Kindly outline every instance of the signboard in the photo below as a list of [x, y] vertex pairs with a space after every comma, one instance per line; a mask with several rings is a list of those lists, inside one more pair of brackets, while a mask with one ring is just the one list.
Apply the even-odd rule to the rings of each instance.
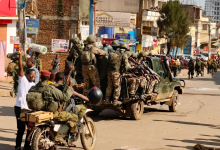
[[184, 47], [184, 54], [192, 55], [191, 54], [192, 43], [192, 39], [191, 36], [188, 40], [188, 44]]
[[82, 40], [86, 40], [86, 39], [89, 35], [89, 26], [87, 26], [83, 25], [82, 27], [81, 25], [81, 34]]
[[116, 40], [120, 41], [118, 42], [121, 43], [130, 43], [130, 34], [126, 33], [116, 33], [115, 36]]
[[208, 46], [205, 46], [203, 50], [203, 54], [204, 53], [208, 54], [209, 48]]
[[103, 38], [102, 41], [102, 45], [106, 44], [111, 45], [112, 41], [116, 40], [112, 38]]
[[156, 27], [151, 27], [151, 35], [153, 36], [157, 36], [158, 34], [158, 28]]
[[153, 41], [153, 46], [157, 46], [158, 44], [157, 45], [158, 41]]
[[139, 0], [101, 0], [103, 1], [99, 1], [99, 4], [98, 2], [96, 8], [98, 11], [102, 11], [117, 12], [124, 12], [135, 13], [135, 14], [139, 12]]
[[61, 39], [52, 39], [52, 50], [51, 48], [52, 52], [68, 52], [69, 42], [69, 40]]
[[16, 17], [16, 0], [0, 0], [1, 11], [0, 12], [0, 16], [11, 17]]
[[104, 12], [98, 11], [96, 15], [96, 24], [97, 26], [114, 27], [119, 27], [130, 28], [130, 18], [131, 14], [129, 13], [113, 12]]
[[14, 49], [19, 49], [20, 44], [14, 44]]
[[39, 32], [39, 19], [27, 19], [26, 22], [27, 33], [32, 34], [38, 34]]

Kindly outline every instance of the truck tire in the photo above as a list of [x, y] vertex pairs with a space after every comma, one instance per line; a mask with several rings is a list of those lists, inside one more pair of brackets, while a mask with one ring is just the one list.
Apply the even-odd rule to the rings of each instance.
[[132, 103], [131, 106], [131, 114], [130, 118], [134, 120], [140, 120], [144, 110], [144, 102], [142, 101], [137, 101], [139, 102]]
[[170, 100], [171, 101], [171, 105], [169, 107], [169, 111], [172, 112], [176, 112], [177, 110], [177, 106], [179, 101], [179, 97], [178, 92], [177, 90], [174, 90], [173, 94]]

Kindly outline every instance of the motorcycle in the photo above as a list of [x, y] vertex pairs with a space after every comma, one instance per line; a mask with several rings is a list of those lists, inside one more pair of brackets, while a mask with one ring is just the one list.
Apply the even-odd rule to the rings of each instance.
[[[65, 135], [64, 139], [67, 142], [68, 146], [72, 146], [72, 143], [78, 140], [80, 136], [82, 145], [85, 150], [94, 150], [96, 143], [96, 138], [97, 134], [96, 133], [96, 129], [94, 123], [92, 119], [86, 116], [86, 113], [85, 116], [80, 119], [77, 123], [76, 128], [77, 126], [78, 133], [71, 133], [67, 126], [66, 125], [54, 120], [49, 120], [38, 123], [28, 122], [28, 126], [27, 124], [28, 130], [30, 130], [31, 131], [29, 135], [27, 140], [31, 140], [31, 149], [34, 150], [55, 150], [58, 145], [62, 145], [63, 144], [55, 141], [55, 137], [57, 133], [59, 130], [63, 130], [65, 128], [68, 130]], [[71, 112], [75, 113], [73, 109], [76, 109], [75, 104], [73, 99], [68, 106], [67, 109], [71, 110]], [[92, 111], [91, 109], [87, 109], [85, 113]]]

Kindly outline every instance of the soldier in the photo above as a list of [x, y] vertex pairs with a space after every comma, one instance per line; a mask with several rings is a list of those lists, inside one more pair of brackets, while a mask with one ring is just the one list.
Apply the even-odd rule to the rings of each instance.
[[205, 62], [202, 57], [201, 60], [201, 76], [204, 76], [204, 74]]
[[83, 92], [84, 95], [87, 95], [89, 88], [89, 84], [91, 79], [92, 85], [97, 87], [100, 88], [100, 80], [96, 64], [96, 56], [94, 55], [100, 55], [105, 56], [106, 54], [103, 50], [97, 49], [99, 48], [94, 47], [94, 43], [96, 39], [97, 38], [93, 35], [90, 35], [87, 39], [88, 44], [84, 49], [81, 56], [82, 68], [82, 73], [84, 80], [85, 86]]
[[81, 59], [81, 55], [83, 51], [83, 49], [80, 44], [80, 41], [78, 37], [73, 37], [75, 38], [71, 39], [71, 43], [73, 44], [72, 48], [70, 49], [69, 56], [67, 58], [68, 62], [69, 61], [75, 62], [75, 69], [80, 72], [83, 70], [81, 70], [82, 66]]
[[[64, 111], [59, 112], [58, 109], [58, 103], [61, 103], [69, 101], [70, 97], [74, 94], [74, 89], [73, 91], [72, 84], [73, 84], [71, 80], [70, 81], [68, 84], [67, 92], [66, 90], [63, 94], [63, 92], [53, 86], [48, 84], [48, 82], [51, 73], [48, 71], [45, 70], [41, 71], [41, 81], [35, 86], [30, 89], [28, 95], [27, 94], [27, 99], [30, 99], [32, 93], [40, 91], [40, 89], [45, 88], [44, 92], [47, 93], [48, 93], [46, 98], [48, 99], [44, 101], [46, 101], [50, 100], [50, 104], [47, 109], [47, 111], [51, 111], [54, 112], [54, 118], [60, 121], [67, 122], [67, 125], [72, 129], [70, 130], [75, 130], [76, 124], [77, 120], [78, 122], [78, 118], [75, 114]], [[66, 147], [67, 145], [67, 144], [63, 137], [62, 133], [57, 132], [57, 134], [54, 140], [63, 143]]]
[[215, 59], [213, 59], [210, 69], [211, 69], [211, 72], [213, 79], [215, 75], [215, 72], [217, 72], [217, 63]]
[[19, 77], [18, 73], [19, 69], [18, 65], [18, 61], [15, 62], [16, 64], [13, 69], [12, 75], [14, 83], [13, 87], [10, 92], [11, 97], [14, 97], [13, 93], [15, 93], [15, 96], [17, 96], [18, 90]]
[[199, 58], [197, 57], [196, 59], [195, 70], [197, 73], [196, 77], [200, 76], [198, 75], [201, 74], [201, 62]]
[[118, 40], [114, 40], [111, 45], [114, 51], [116, 51], [120, 49], [119, 47], [120, 45], [119, 46], [119, 41]]
[[103, 45], [103, 49], [106, 53], [106, 57], [107, 59], [110, 53], [114, 53], [115, 51], [112, 47], [111, 45], [105, 44]]
[[178, 74], [178, 65], [177, 67], [178, 64], [177, 59], [170, 60], [173, 62], [171, 62], [172, 66], [171, 64], [171, 69], [173, 72], [174, 77], [176, 77]]
[[193, 79], [194, 71], [194, 63], [192, 58], [190, 58], [190, 60], [188, 64], [189, 69], [188, 67], [189, 71], [188, 69], [189, 80], [190, 79], [190, 75], [191, 75], [191, 79]]
[[38, 71], [41, 72], [42, 70], [42, 61], [39, 57], [40, 53], [36, 52], [35, 53], [35, 65]]
[[211, 71], [211, 69], [212, 59], [208, 59], [207, 64], [207, 73], [208, 75]]

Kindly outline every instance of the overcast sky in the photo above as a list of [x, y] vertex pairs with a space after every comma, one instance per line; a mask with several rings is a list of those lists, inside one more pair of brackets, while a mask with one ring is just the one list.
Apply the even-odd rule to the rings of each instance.
[[197, 5], [200, 6], [202, 6], [204, 10], [205, 6], [205, 0], [195, 0], [197, 1]]

